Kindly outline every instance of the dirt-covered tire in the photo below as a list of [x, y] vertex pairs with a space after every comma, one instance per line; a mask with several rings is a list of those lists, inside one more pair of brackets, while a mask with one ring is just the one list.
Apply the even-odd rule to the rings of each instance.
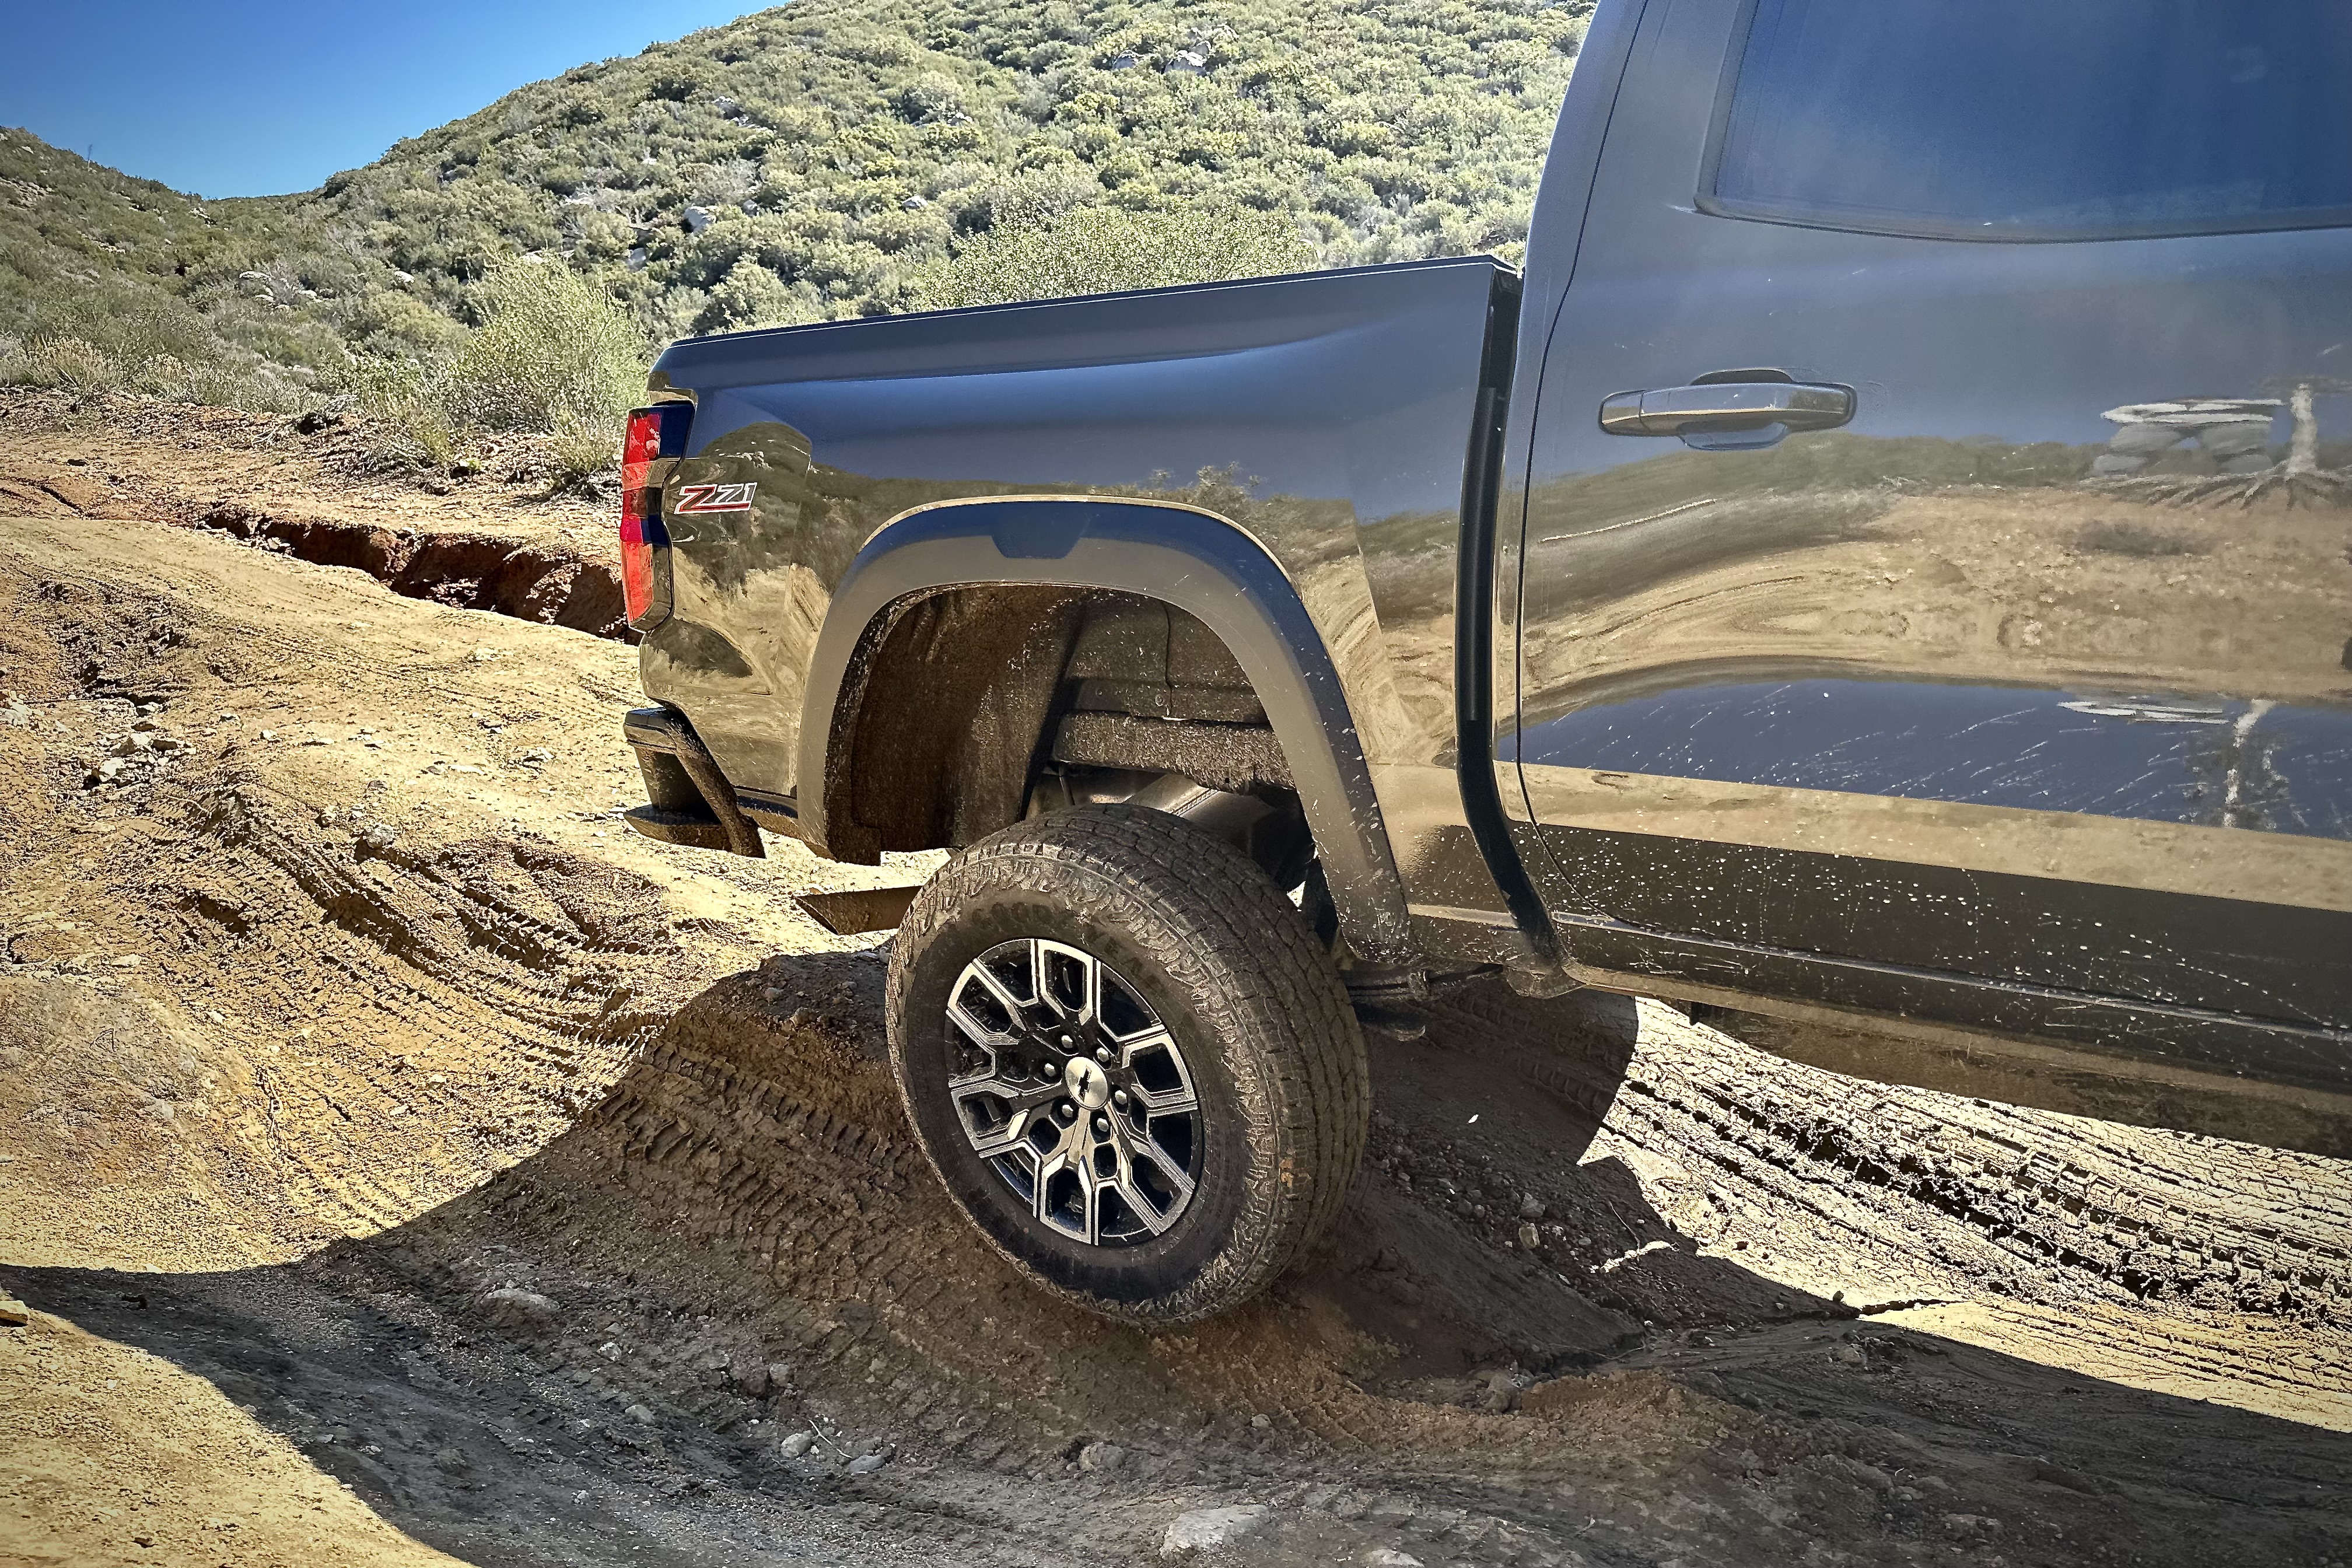
[[1114, 805], [1079, 808], [1024, 822], [977, 843], [950, 859], [916, 900], [898, 932], [890, 968], [887, 1017], [892, 1065], [912, 1123], [944, 1184], [996, 1249], [1046, 1289], [1106, 1315], [1164, 1326], [1229, 1310], [1275, 1280], [1330, 1221], [1344, 1200], [1364, 1147], [1370, 1103], [1363, 1043], [1338, 973], [1301, 914], [1247, 857], [1166, 814]]

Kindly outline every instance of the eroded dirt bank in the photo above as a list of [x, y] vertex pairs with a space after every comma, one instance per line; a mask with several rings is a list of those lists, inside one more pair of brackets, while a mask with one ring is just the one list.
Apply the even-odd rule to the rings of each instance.
[[370, 453], [359, 426], [344, 416], [269, 416], [99, 394], [84, 397], [0, 389], [0, 510], [20, 514], [137, 519], [202, 531], [305, 562], [363, 572], [404, 596], [499, 614], [628, 642], [606, 480], [564, 488], [538, 437], [502, 437], [471, 456], [441, 468], [385, 469]]
[[787, 845], [763, 863], [659, 849], [611, 819], [635, 787], [616, 721], [635, 694], [628, 649], [572, 632], [397, 596], [372, 579], [173, 528], [79, 513], [0, 518], [0, 1279], [30, 1311], [0, 1335], [0, 1563], [1155, 1563], [1171, 1521], [1201, 1508], [1261, 1509], [1222, 1562], [1486, 1563], [2339, 1563], [2351, 1560], [2352, 1172], [2343, 1163], [1870, 1086], [1769, 1058], [1654, 1004], [1603, 998], [1547, 1011], [1486, 989], [1456, 995], [1427, 1041], [1377, 1050], [1379, 1128], [1358, 1199], [1331, 1247], [1262, 1304], [1193, 1333], [1146, 1337], [1066, 1312], [1028, 1293], [965, 1233], [908, 1142], [879, 1058], [879, 948], [826, 936], [791, 910], [793, 889], [907, 876], [820, 866]]

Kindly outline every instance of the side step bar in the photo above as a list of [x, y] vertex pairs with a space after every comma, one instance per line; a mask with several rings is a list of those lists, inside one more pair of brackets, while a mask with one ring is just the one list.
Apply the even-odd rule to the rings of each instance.
[[848, 935], [893, 929], [900, 924], [910, 904], [921, 889], [919, 885], [799, 894], [793, 900], [799, 908], [835, 935]]

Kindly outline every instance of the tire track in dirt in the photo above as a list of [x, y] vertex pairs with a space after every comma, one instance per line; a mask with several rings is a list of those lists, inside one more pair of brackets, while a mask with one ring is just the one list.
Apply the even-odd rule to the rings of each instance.
[[[1182, 1496], [1283, 1497], [1335, 1529], [1381, 1510], [1381, 1529], [1477, 1560], [1490, 1537], [1535, 1561], [1567, 1561], [1553, 1521], [1517, 1492], [1564, 1481], [1600, 1449], [1638, 1458], [1648, 1447], [1701, 1463], [1672, 1426], [1695, 1398], [1634, 1382], [1601, 1393], [1567, 1420], [1540, 1422], [1371, 1395], [1352, 1384], [1272, 1306], [1181, 1337], [1155, 1339], [1057, 1308], [1022, 1287], [946, 1207], [906, 1137], [866, 1018], [792, 1020], [766, 992], [793, 993], [772, 962], [766, 975], [740, 976], [696, 999], [605, 1100], [546, 1152], [403, 1236], [403, 1288], [436, 1301], [464, 1300], [492, 1288], [478, 1261], [487, 1237], [498, 1237], [500, 1272], [562, 1301], [619, 1279], [640, 1322], [645, 1301], [727, 1331], [628, 1340], [618, 1368], [591, 1331], [541, 1350], [612, 1405], [641, 1404], [697, 1430], [730, 1430], [747, 1408], [735, 1367], [785, 1367], [791, 1388], [769, 1402], [824, 1416], [848, 1451], [886, 1440], [962, 1492], [973, 1475], [1002, 1477], [1026, 1496], [990, 1528], [1143, 1555]], [[1068, 1458], [1087, 1442], [1106, 1438], [1128, 1451], [1116, 1477], [1074, 1471]], [[1106, 1531], [1100, 1515], [1139, 1510], [1155, 1523], [1135, 1534]], [[1726, 1405], [1710, 1430], [1761, 1425]], [[1771, 1528], [1749, 1516], [1740, 1534]]]
[[[390, 660], [377, 639], [318, 636], [352, 600], [336, 580], [290, 584], [304, 616], [276, 630], [236, 611], [256, 588], [235, 552], [169, 550], [179, 568], [176, 593], [126, 586], [113, 572], [27, 537], [16, 559], [0, 562], [0, 600], [13, 600], [17, 626], [51, 632], [45, 721], [10, 731], [12, 753], [62, 792], [33, 810], [19, 802], [5, 861], [19, 904], [88, 902], [92, 879], [112, 894], [78, 931], [18, 931], [14, 956], [69, 959], [95, 946], [140, 951], [158, 981], [191, 999], [194, 1032], [210, 1038], [216, 1071], [251, 1089], [219, 1097], [236, 1127], [239, 1158], [284, 1162], [296, 1229], [365, 1230], [395, 1224], [478, 1181], [541, 1141], [606, 1083], [685, 989], [692, 973], [653, 882], [487, 820], [467, 776], [420, 780], [425, 802], [406, 824], [382, 775], [385, 753], [318, 721], [321, 706], [398, 716], [405, 695], [450, 674], [487, 691], [511, 654], [500, 647], [468, 656], [402, 627]], [[92, 713], [129, 730], [133, 702], [202, 724], [206, 708], [226, 701], [262, 710], [252, 725], [218, 724], [149, 784], [90, 788], [70, 758]], [[532, 704], [571, 731], [604, 730], [613, 710], [573, 682], [532, 682]], [[309, 730], [327, 729], [350, 758], [262, 740], [273, 702]], [[135, 556], [141, 539], [99, 535]], [[35, 666], [12, 655], [19, 690]], [[411, 620], [453, 614], [410, 609]]]
[[[1657, 1210], [1692, 1240], [1822, 1294], [1843, 1287], [1848, 1302], [2002, 1300], [2047, 1309], [2036, 1321], [2055, 1326], [2065, 1311], [2097, 1307], [2105, 1331], [2126, 1320], [2181, 1335], [2177, 1382], [2260, 1408], [2280, 1408], [2352, 1430], [2352, 1168], [2344, 1162], [1858, 1081], [1767, 1057], [1658, 1003], [1577, 1009], [1547, 1017], [1496, 992], [1454, 1001], [1446, 1010], [1456, 1039], [1589, 1110], [1608, 1107], [1595, 1152], [1637, 1169]], [[2268, 1330], [2245, 1354], [2219, 1352], [2257, 1322]], [[2150, 1344], [2135, 1357], [2160, 1383], [2167, 1355]], [[1631, 1065], [1619, 1084], [1607, 1068], [1622, 1055]], [[2275, 1352], [2282, 1335], [2296, 1345], [2284, 1362]]]

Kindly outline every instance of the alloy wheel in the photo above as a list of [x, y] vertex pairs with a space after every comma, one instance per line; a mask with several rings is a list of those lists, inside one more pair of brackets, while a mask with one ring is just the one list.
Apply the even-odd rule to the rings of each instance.
[[1033, 1218], [1075, 1241], [1108, 1247], [1136, 1245], [1163, 1235], [1181, 1218], [1196, 1191], [1203, 1146], [1199, 1094], [1179, 1044], [1135, 987], [1109, 965], [1078, 948], [1040, 938], [999, 942], [965, 965], [952, 986], [946, 1011], [951, 1068], [947, 1086], [971, 1148], [1027, 1206]]

